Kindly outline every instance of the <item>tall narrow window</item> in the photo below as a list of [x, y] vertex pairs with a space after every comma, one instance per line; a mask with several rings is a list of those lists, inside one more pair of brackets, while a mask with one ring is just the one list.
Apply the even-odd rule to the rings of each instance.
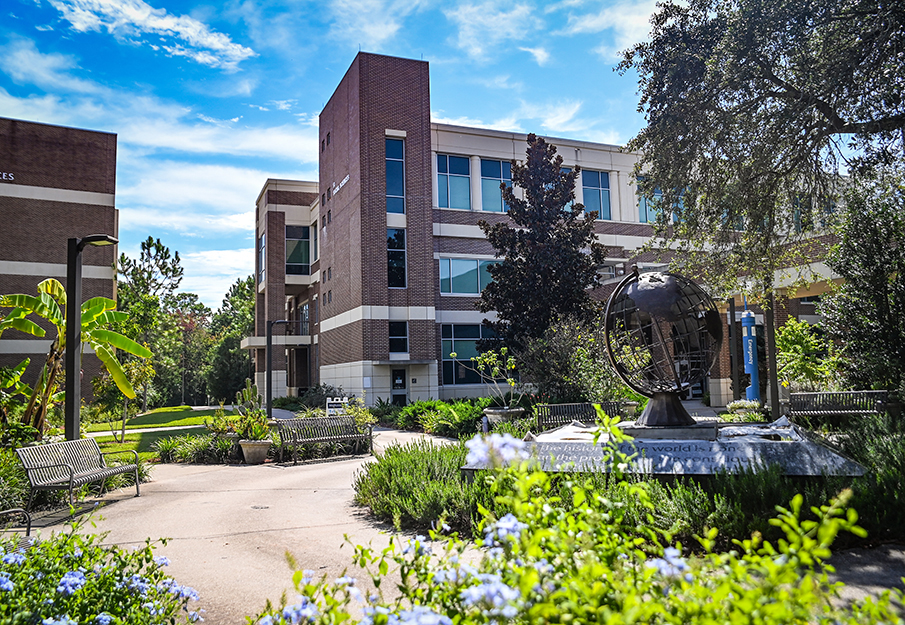
[[259, 283], [264, 283], [265, 279], [266, 256], [265, 253], [265, 235], [263, 232], [259, 238], [258, 253]]
[[401, 322], [389, 321], [389, 352], [394, 353], [405, 353], [409, 351], [408, 346], [408, 339], [407, 322], [403, 321]]
[[444, 208], [471, 209], [470, 186], [470, 162], [467, 157], [438, 155], [438, 189], [439, 207]]
[[393, 139], [387, 138], [385, 142], [386, 164], [386, 207], [388, 213], [405, 214], [405, 173], [404, 150], [404, 141], [400, 139]]
[[309, 226], [294, 226], [286, 225], [286, 275], [310, 275], [310, 250], [309, 246], [310, 230]]
[[317, 261], [319, 256], [318, 253], [318, 224], [316, 220], [314, 226], [312, 229], [312, 262]]
[[653, 193], [652, 197], [640, 196], [639, 201], [639, 219], [641, 223], [651, 223], [656, 221], [661, 208], [662, 193], [659, 189], [655, 189]]
[[484, 211], [501, 212], [508, 210], [502, 197], [501, 183], [511, 188], [511, 164], [507, 161], [481, 159], [482, 208]]
[[603, 172], [584, 170], [582, 172], [582, 185], [583, 189], [585, 212], [597, 211], [599, 220], [611, 220], [609, 175], [608, 172]]
[[388, 277], [388, 286], [392, 288], [406, 288], [406, 229], [387, 229], [387, 255]]

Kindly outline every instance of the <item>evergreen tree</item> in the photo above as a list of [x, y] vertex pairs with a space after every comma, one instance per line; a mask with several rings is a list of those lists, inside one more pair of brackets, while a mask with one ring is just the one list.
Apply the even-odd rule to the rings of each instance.
[[555, 146], [547, 144], [544, 139], [531, 134], [528, 139], [525, 164], [512, 161], [512, 184], [524, 190], [524, 199], [517, 197], [512, 188], [503, 185], [503, 198], [508, 207], [509, 221], [490, 224], [482, 220], [479, 224], [501, 261], [488, 269], [493, 280], [483, 291], [479, 305], [481, 312], [497, 311], [498, 320], [487, 324], [507, 343], [515, 348], [528, 339], [541, 337], [555, 318], [570, 316], [585, 319], [596, 309], [588, 291], [599, 284], [597, 268], [605, 259], [605, 248], [597, 242], [594, 233], [596, 211], [583, 216], [583, 205], [574, 203], [574, 185], [580, 170], [564, 171], [561, 156], [557, 155]]

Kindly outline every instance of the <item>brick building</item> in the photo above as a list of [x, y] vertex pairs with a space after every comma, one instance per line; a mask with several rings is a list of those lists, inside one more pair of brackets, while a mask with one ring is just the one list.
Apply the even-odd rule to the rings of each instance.
[[[378, 398], [395, 402], [479, 395], [483, 390], [476, 375], [449, 355], [454, 352], [465, 363], [475, 353], [485, 315], [475, 307], [495, 254], [477, 224], [507, 220], [499, 186], [510, 178], [510, 160], [525, 160], [526, 134], [431, 123], [428, 62], [359, 53], [326, 105], [319, 119], [319, 182], [267, 180], [256, 205], [256, 336], [243, 340], [243, 348], [254, 349], [258, 385], [264, 389], [266, 366], [264, 345], [268, 322], [279, 321], [273, 328], [273, 395], [277, 397], [325, 382], [375, 402]], [[581, 166], [575, 200], [600, 214], [594, 230], [609, 252], [602, 276], [610, 289], [630, 261], [643, 270], [656, 264], [636, 251], [652, 236], [653, 207], [637, 195], [630, 176], [637, 157], [616, 146], [548, 137], [567, 167]], [[727, 379], [708, 381], [716, 402], [725, 402], [729, 375], [718, 368], [717, 375]]]
[[[1, 294], [23, 293], [34, 295], [37, 284], [51, 276], [66, 285], [67, 242], [69, 238], [101, 233], [116, 237], [118, 232], [118, 214], [115, 208], [116, 138], [114, 134], [0, 118], [0, 287]], [[113, 264], [117, 254], [116, 246], [96, 247], [88, 246], [83, 253], [83, 300], [101, 296], [113, 298], [115, 293]], [[30, 383], [34, 382], [50, 344], [50, 339], [40, 339], [8, 329], [0, 342], [0, 367], [16, 365], [26, 358], [32, 359], [24, 378]], [[89, 380], [100, 371], [100, 362], [91, 355], [83, 360], [85, 394], [90, 393]]]

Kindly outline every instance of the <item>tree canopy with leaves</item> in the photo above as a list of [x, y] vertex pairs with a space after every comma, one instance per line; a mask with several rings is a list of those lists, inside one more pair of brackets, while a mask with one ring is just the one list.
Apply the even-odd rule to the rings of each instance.
[[820, 310], [824, 326], [831, 336], [844, 342], [845, 375], [850, 386], [857, 389], [881, 388], [896, 391], [905, 399], [905, 175], [900, 167], [898, 171], [881, 171], [871, 179], [861, 180], [846, 192], [845, 213], [838, 230], [840, 241], [827, 261], [830, 267], [846, 280], [835, 293], [823, 300]]
[[760, 289], [771, 289], [774, 269], [799, 263], [797, 243], [820, 227], [838, 189], [840, 165], [857, 172], [902, 158], [905, 147], [905, 5], [873, 0], [692, 0], [662, 2], [653, 17], [650, 40], [625, 51], [620, 71], [636, 70], [639, 76], [640, 109], [648, 124], [628, 145], [641, 153], [638, 167], [640, 192], [650, 198], [662, 192], [659, 232], [686, 257], [708, 259], [702, 269], [713, 284], [748, 272]]
[[580, 170], [563, 171], [562, 157], [556, 154], [556, 148], [535, 135], [529, 134], [525, 163], [512, 162], [512, 183], [524, 190], [524, 199], [517, 196], [511, 187], [501, 186], [511, 223], [503, 221], [492, 225], [482, 220], [479, 224], [502, 261], [489, 267], [493, 281], [483, 290], [479, 306], [482, 312], [497, 311], [498, 320], [489, 324], [501, 338], [513, 346], [526, 339], [541, 337], [555, 318], [570, 315], [585, 319], [594, 306], [587, 290], [599, 284], [597, 268], [605, 259], [605, 248], [597, 242], [594, 233], [595, 212], [584, 217], [583, 205], [574, 203], [574, 184]]

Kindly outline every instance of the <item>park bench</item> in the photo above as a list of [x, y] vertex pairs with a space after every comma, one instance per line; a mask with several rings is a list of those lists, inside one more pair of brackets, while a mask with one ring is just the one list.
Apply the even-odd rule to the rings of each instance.
[[280, 461], [284, 461], [285, 453], [291, 449], [293, 458], [293, 464], [297, 464], [299, 446], [315, 443], [353, 442], [357, 443], [367, 441], [369, 453], [373, 453], [372, 427], [368, 425], [366, 429], [356, 423], [354, 417], [346, 415], [338, 416], [300, 418], [276, 420], [280, 439]]
[[[18, 551], [24, 551], [32, 544], [34, 540], [31, 534], [32, 521], [31, 516], [25, 509], [19, 508], [4, 510], [0, 511], [0, 521], [6, 517], [20, 517], [25, 523], [25, 534], [19, 537], [16, 543]], [[0, 523], [0, 529], [4, 529], [6, 526]]]
[[789, 404], [789, 417], [835, 417], [876, 415], [885, 410], [884, 406], [888, 400], [888, 392], [884, 390], [874, 391], [813, 392], [791, 393]]
[[[594, 403], [567, 403], [565, 404], [539, 404], [535, 406], [535, 411], [538, 432], [542, 432], [569, 424], [573, 421], [578, 421], [585, 424], [594, 424], [598, 418]], [[621, 416], [621, 402], [601, 402], [600, 404], [605, 413], [612, 417]]]
[[[25, 470], [31, 486], [26, 510], [30, 510], [35, 493], [40, 490], [68, 490], [70, 505], [73, 505], [73, 491], [76, 487], [95, 482], [100, 482], [114, 475], [134, 472], [135, 478], [136, 496], [140, 495], [139, 485], [138, 454], [133, 450], [102, 453], [95, 439], [88, 438], [76, 440], [22, 447], [15, 450]], [[104, 458], [111, 454], [133, 453], [135, 463], [109, 466]]]

